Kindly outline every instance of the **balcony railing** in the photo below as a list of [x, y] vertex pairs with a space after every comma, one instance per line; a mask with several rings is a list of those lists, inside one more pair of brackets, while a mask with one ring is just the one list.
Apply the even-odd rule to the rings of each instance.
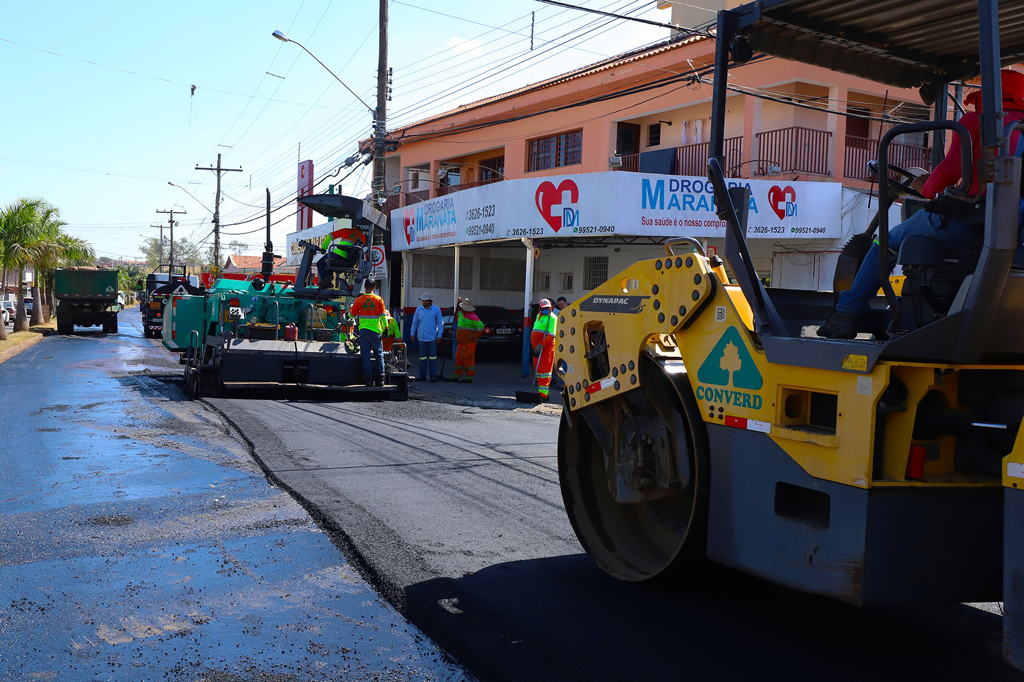
[[[677, 166], [677, 174], [687, 176], [707, 176], [707, 163], [710, 153], [710, 142], [690, 144], [678, 147], [676, 156]], [[730, 169], [740, 164], [742, 160], [743, 137], [725, 138], [724, 143], [724, 168]]]
[[477, 181], [462, 183], [455, 185], [442, 185], [438, 187], [438, 196], [444, 196], [456, 192], [477, 187], [491, 184], [502, 181], [504, 178], [496, 175], [495, 177]]
[[400, 207], [401, 199], [401, 193], [396, 193], [387, 195], [386, 203], [384, 207], [384, 212], [389, 215], [391, 211]]
[[[867, 161], [878, 159], [878, 140], [847, 135], [846, 142], [844, 172], [846, 178], [868, 181], [873, 179], [867, 168]], [[928, 147], [899, 143], [892, 143], [889, 147], [888, 160], [890, 164], [906, 169], [917, 167], [928, 168], [930, 160], [930, 151]], [[890, 173], [894, 179], [902, 179], [898, 175]]]
[[[706, 167], [710, 151], [710, 142], [702, 142], [676, 147], [676, 175], [704, 177], [707, 173]], [[743, 137], [725, 138], [724, 144], [725, 168], [732, 168], [741, 163], [743, 143]], [[640, 172], [640, 154], [620, 155], [621, 165], [615, 170], [630, 172]]]
[[406, 192], [404, 195], [403, 205], [406, 206], [428, 200], [430, 191], [428, 188], [423, 190]]
[[768, 175], [770, 166], [778, 166], [781, 173], [794, 172], [803, 172], [821, 175], [832, 175], [829, 159], [832, 141], [832, 132], [800, 127], [789, 127], [781, 129], [757, 133], [759, 161], [756, 165], [758, 175]]

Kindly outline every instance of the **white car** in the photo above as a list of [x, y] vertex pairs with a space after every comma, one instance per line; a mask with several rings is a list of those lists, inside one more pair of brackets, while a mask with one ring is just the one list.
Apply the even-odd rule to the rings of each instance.
[[14, 301], [9, 301], [5, 300], [0, 302], [0, 315], [4, 324], [10, 324], [10, 321], [14, 318], [16, 309]]

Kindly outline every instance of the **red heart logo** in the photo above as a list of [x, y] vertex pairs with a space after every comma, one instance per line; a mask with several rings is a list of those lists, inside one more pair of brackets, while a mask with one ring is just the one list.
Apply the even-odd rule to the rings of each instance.
[[786, 218], [786, 203], [791, 202], [796, 203], [796, 192], [791, 186], [787, 186], [783, 189], [778, 186], [771, 186], [769, 193], [769, 204], [781, 221]]
[[565, 179], [556, 187], [551, 181], [545, 181], [538, 186], [535, 197], [536, 206], [541, 215], [551, 228], [557, 233], [562, 227], [562, 215], [552, 215], [552, 206], [563, 204], [563, 193], [570, 192], [570, 203], [576, 203], [579, 198], [579, 191], [575, 182], [569, 179]]
[[414, 210], [408, 209], [403, 212], [403, 222], [404, 232], [407, 240], [407, 244], [411, 244], [411, 235], [410, 228], [414, 220]]

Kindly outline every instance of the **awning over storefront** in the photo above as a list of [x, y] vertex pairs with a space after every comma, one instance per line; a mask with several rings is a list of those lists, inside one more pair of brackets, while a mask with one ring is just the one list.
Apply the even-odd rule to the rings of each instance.
[[[607, 172], [504, 181], [456, 192], [394, 210], [391, 214], [392, 249], [396, 251], [498, 240], [532, 238], [635, 236], [666, 237], [674, 236], [723, 237], [726, 228], [715, 212], [712, 186], [705, 178], [622, 172]], [[833, 182], [776, 182], [769, 180], [734, 180], [729, 183], [751, 188], [747, 237], [752, 238], [787, 239], [833, 239], [841, 237], [841, 184]]]

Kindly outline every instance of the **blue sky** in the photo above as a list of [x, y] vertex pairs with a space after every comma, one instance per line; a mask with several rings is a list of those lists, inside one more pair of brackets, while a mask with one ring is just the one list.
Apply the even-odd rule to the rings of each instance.
[[[314, 160], [318, 180], [356, 150], [355, 140], [369, 135], [371, 115], [301, 48], [271, 38], [277, 28], [304, 44], [368, 103], [374, 104], [378, 3], [372, 0], [225, 1], [150, 3], [104, 0], [94, 3], [37, 0], [33, 3], [4, 2], [0, 8], [0, 71], [5, 99], [0, 106], [0, 205], [22, 196], [40, 196], [59, 208], [70, 232], [89, 240], [101, 256], [134, 258], [144, 237], [159, 234], [151, 225], [167, 221], [158, 209], [186, 210], [174, 235], [211, 243], [215, 174], [193, 170], [197, 166], [215, 166], [218, 151], [225, 166], [244, 170], [223, 175], [222, 245], [235, 238], [249, 243], [249, 255], [262, 250], [266, 186], [276, 206], [295, 195], [298, 155]], [[394, 70], [394, 99], [389, 104], [389, 124], [407, 123], [466, 102], [503, 92], [666, 37], [666, 29], [598, 17], [529, 0], [496, 2], [393, 0], [390, 5], [390, 64]], [[577, 4], [667, 22], [670, 12], [656, 9], [654, 0], [572, 0]], [[274, 212], [273, 238], [278, 249], [295, 224], [291, 206]], [[346, 193], [365, 194], [369, 167], [362, 168], [344, 183]], [[531, 12], [535, 13], [534, 52], [529, 51]], [[169, 180], [184, 186], [197, 198], [167, 184]]]

